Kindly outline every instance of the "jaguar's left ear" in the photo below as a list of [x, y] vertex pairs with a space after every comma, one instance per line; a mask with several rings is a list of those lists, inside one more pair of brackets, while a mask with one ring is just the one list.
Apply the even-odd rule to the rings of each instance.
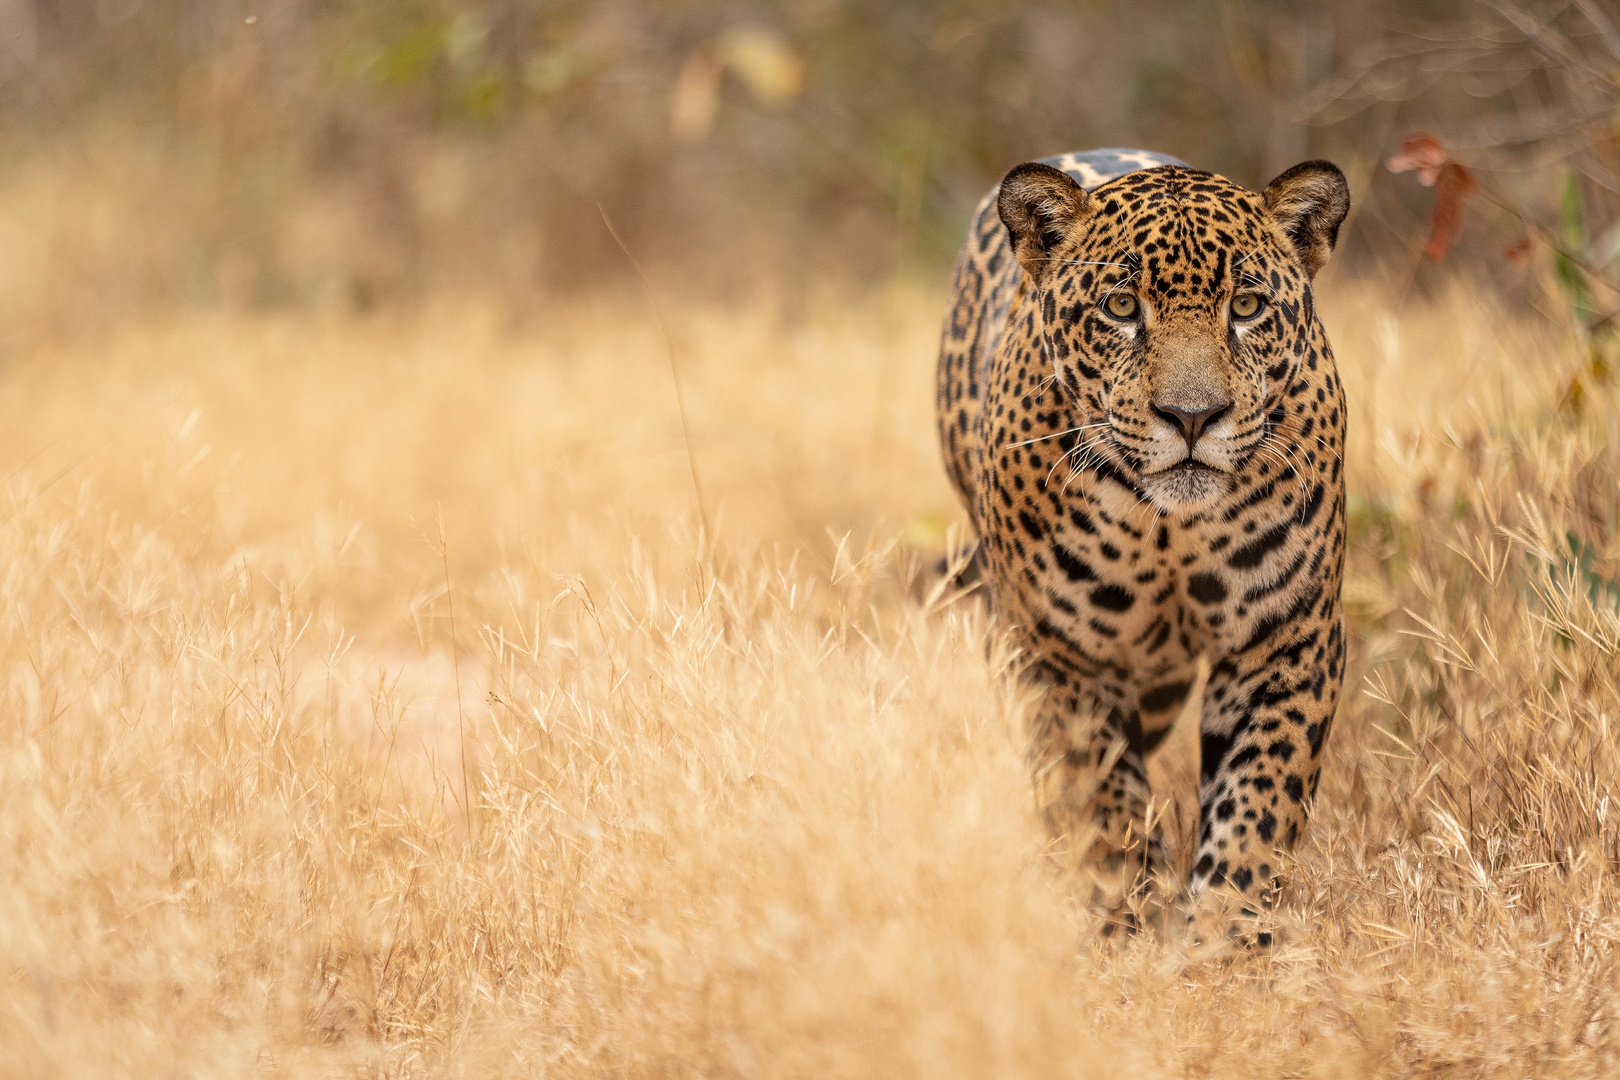
[[1026, 273], [1038, 286], [1052, 270], [1054, 252], [1090, 210], [1089, 194], [1066, 173], [1038, 161], [1015, 166], [1001, 181], [998, 198], [998, 212], [1007, 231], [1013, 252]]
[[1281, 174], [1268, 185], [1263, 194], [1264, 204], [1271, 217], [1289, 237], [1308, 276], [1313, 278], [1327, 261], [1335, 246], [1339, 229], [1351, 207], [1348, 185], [1342, 172], [1329, 161], [1315, 160], [1301, 163]]

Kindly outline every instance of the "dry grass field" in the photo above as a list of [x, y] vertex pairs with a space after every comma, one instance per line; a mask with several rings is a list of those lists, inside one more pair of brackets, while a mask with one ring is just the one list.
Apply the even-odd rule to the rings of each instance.
[[[455, 298], [373, 317], [180, 316], [28, 345], [0, 368], [0, 677], [0, 1073], [6, 1076], [1045, 1077], [1597, 1077], [1620, 1070], [1620, 561], [1620, 441], [1610, 387], [1572, 384], [1576, 347], [1463, 291], [1426, 307], [1328, 282], [1322, 304], [1351, 396], [1352, 665], [1311, 829], [1293, 861], [1272, 950], [1248, 952], [1172, 929], [1105, 943], [1036, 820], [1023, 753], [1027, 698], [976, 602], [930, 596], [928, 572], [958, 517], [932, 443], [931, 368], [942, 295], [921, 290], [665, 312], [684, 381], [690, 439], [684, 435], [660, 328], [636, 293], [513, 317]], [[1184, 729], [1154, 767], [1172, 836], [1185, 858], [1197, 745]], [[689, 442], [709, 527], [698, 525]]]

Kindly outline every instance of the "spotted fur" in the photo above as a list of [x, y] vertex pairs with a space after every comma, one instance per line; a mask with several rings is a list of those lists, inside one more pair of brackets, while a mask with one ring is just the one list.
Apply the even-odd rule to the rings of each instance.
[[1231, 887], [1253, 905], [1269, 904], [1278, 881], [1278, 851], [1292, 848], [1306, 822], [1344, 673], [1345, 634], [1339, 601], [1345, 550], [1344, 395], [1310, 287], [1349, 207], [1343, 175], [1325, 161], [1297, 165], [1259, 194], [1169, 158], [1141, 151], [1107, 149], [1019, 166], [980, 205], [957, 265], [938, 371], [937, 421], [948, 471], [980, 537], [979, 560], [995, 614], [1019, 640], [1045, 693], [1037, 724], [1039, 768], [1053, 782], [1049, 812], [1060, 827], [1091, 820], [1107, 857], [1153, 870], [1164, 855], [1143, 821], [1149, 792], [1144, 758], [1162, 741], [1196, 680], [1199, 656], [1211, 665], [1201, 710], [1201, 823], [1190, 888]]

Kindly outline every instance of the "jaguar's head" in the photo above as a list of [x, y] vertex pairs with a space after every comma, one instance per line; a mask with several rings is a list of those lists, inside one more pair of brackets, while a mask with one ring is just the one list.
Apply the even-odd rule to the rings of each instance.
[[1062, 171], [1035, 162], [1016, 167], [1001, 183], [997, 207], [1036, 299], [1043, 360], [1075, 406], [1076, 464], [1103, 460], [1130, 477], [1151, 500], [1167, 510], [1195, 510], [1221, 499], [1268, 446], [1281, 462], [1298, 433], [1289, 431], [1282, 397], [1304, 366], [1318, 361], [1320, 335], [1310, 283], [1330, 255], [1349, 206], [1348, 186], [1340, 169], [1322, 160], [1292, 167], [1258, 194], [1210, 173], [1170, 165], [1126, 174], [1088, 192]]

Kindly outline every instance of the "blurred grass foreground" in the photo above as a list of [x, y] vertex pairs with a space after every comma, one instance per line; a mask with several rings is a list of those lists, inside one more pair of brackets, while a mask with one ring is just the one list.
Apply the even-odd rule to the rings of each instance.
[[[1619, 38], [1603, 5], [1294, 5], [1132, 6], [573, 4], [0, 2], [6, 152], [0, 167], [0, 701], [0, 1076], [1608, 1076], [1620, 1066], [1620, 449], [1612, 383]], [[1295, 159], [1329, 153], [1351, 172], [1359, 208], [1319, 292], [1351, 402], [1350, 673], [1311, 828], [1295, 856], [1270, 951], [1234, 949], [1173, 928], [1106, 945], [1036, 818], [1024, 756], [1026, 693], [977, 602], [938, 597], [928, 574], [958, 516], [933, 446], [932, 365], [950, 250], [973, 202], [1008, 164], [1058, 148], [1143, 143], [1258, 184]], [[1434, 193], [1380, 165], [1410, 128], [1431, 129], [1479, 181], [1445, 262], [1424, 259]], [[1153, 768], [1172, 847], [1185, 862], [1196, 818], [1197, 733], [1184, 724]], [[656, 308], [601, 223], [600, 204], [646, 269]]]

